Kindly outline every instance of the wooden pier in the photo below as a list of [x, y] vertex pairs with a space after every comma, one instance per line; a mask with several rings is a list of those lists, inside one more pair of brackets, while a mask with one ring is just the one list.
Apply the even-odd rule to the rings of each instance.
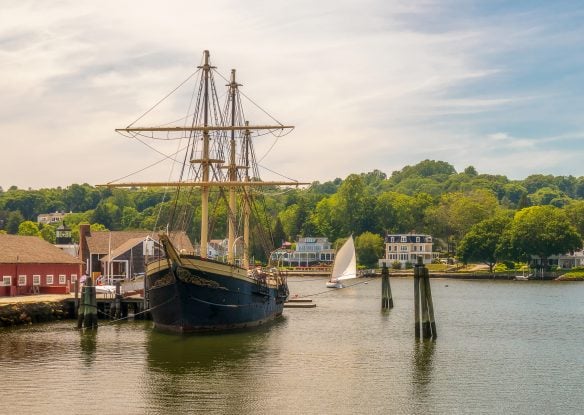
[[302, 298], [297, 299], [293, 298], [294, 299], [288, 299], [284, 304], [284, 308], [315, 308], [316, 304], [312, 302], [312, 299], [300, 299]]
[[[117, 298], [110, 296], [97, 296], [97, 302], [98, 318], [101, 319], [114, 318], [114, 311], [117, 318], [122, 319], [133, 316], [136, 319], [150, 319], [149, 313], [144, 313], [144, 301], [143, 297], [139, 296], [122, 297], [121, 299], [118, 299], [120, 307], [119, 313], [115, 310]], [[69, 298], [65, 300], [69, 305], [70, 312], [74, 315], [76, 311], [76, 302], [75, 298]]]

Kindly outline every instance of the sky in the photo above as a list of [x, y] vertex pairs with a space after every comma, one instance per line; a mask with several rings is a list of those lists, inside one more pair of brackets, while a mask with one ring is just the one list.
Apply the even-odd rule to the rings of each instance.
[[[236, 67], [242, 91], [282, 123], [296, 126], [292, 134], [260, 143], [264, 180], [274, 178], [272, 171], [303, 182], [324, 181], [377, 169], [388, 174], [427, 159], [449, 162], [459, 172], [472, 165], [480, 173], [505, 175], [510, 179], [522, 179], [532, 174], [584, 176], [584, 5], [583, 1], [363, 0], [288, 0], [140, 1], [136, 0], [62, 1], [0, 0], [0, 186], [38, 189], [79, 183], [104, 184], [158, 160], [161, 156], [113, 131], [132, 122], [195, 70], [205, 49], [210, 50], [213, 65], [225, 76]], [[145, 173], [145, 179], [161, 180], [160, 172]]]

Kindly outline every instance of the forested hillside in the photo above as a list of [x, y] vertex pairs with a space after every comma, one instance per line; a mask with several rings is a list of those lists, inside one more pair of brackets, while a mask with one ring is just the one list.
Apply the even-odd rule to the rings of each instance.
[[[379, 253], [383, 234], [415, 232], [433, 234], [439, 249], [458, 249], [458, 255], [464, 260], [480, 260], [489, 263], [503, 257], [524, 258], [536, 251], [543, 257], [581, 247], [581, 236], [584, 232], [584, 177], [541, 175], [532, 175], [522, 180], [509, 180], [506, 176], [480, 174], [471, 166], [458, 173], [451, 164], [441, 161], [425, 160], [413, 166], [407, 166], [388, 175], [378, 170], [357, 174], [323, 183], [315, 182], [307, 188], [290, 190], [272, 189], [261, 196], [262, 211], [260, 221], [269, 222], [276, 247], [283, 240], [294, 240], [299, 236], [325, 236], [333, 241], [351, 234], [356, 235], [358, 250], [370, 245]], [[177, 195], [163, 189], [114, 189], [98, 188], [85, 184], [73, 184], [66, 188], [24, 190], [13, 187], [0, 191], [0, 231], [15, 234], [38, 234], [50, 241], [54, 238], [54, 228], [49, 226], [39, 229], [35, 222], [38, 214], [58, 211], [73, 212], [66, 216], [67, 225], [75, 231], [80, 222], [90, 222], [94, 229], [157, 229], [163, 227], [176, 205], [192, 205], [194, 219], [188, 223], [187, 231], [194, 241], [198, 240], [199, 224], [197, 219], [198, 195]], [[211, 238], [224, 238], [226, 221], [213, 223]], [[543, 240], [554, 249], [524, 246], [529, 235], [536, 239], [532, 243]], [[221, 199], [212, 207], [216, 212], [227, 211], [225, 203]], [[492, 257], [485, 259], [480, 250], [492, 251]], [[490, 234], [491, 248], [476, 244], [486, 245]]]

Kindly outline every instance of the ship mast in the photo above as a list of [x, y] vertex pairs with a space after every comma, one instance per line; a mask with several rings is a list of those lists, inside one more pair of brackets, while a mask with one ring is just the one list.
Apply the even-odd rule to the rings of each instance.
[[[244, 229], [243, 233], [244, 237], [243, 262], [242, 266], [247, 269], [249, 266], [249, 243], [250, 235], [249, 231], [250, 213], [251, 213], [247, 191], [244, 194], [244, 204], [243, 208], [244, 212]], [[244, 182], [250, 182], [249, 171], [249, 144], [250, 132], [248, 128], [244, 133], [244, 149], [245, 171], [245, 175]], [[249, 122], [245, 121], [246, 127], [249, 127]]]
[[[228, 230], [228, 250], [227, 261], [232, 264], [234, 263], [236, 214], [236, 191], [234, 187], [229, 187]], [[234, 182], [237, 180], [236, 151], [235, 130], [231, 129], [231, 133], [229, 150], [230, 149], [228, 172], [229, 181]], [[235, 126], [236, 104], [236, 96], [238, 85], [235, 80], [235, 69], [232, 69], [231, 74], [231, 80], [228, 86], [229, 86], [231, 106], [231, 127]]]
[[[294, 128], [276, 121], [275, 125], [251, 125], [245, 120], [240, 100], [239, 85], [236, 81], [236, 71], [232, 69], [228, 87], [227, 106], [224, 111], [218, 111], [219, 106], [214, 77], [215, 67], [211, 66], [209, 50], [203, 52], [203, 64], [199, 66], [200, 75], [196, 97], [196, 107], [193, 113], [193, 121], [191, 125], [178, 126], [174, 122], [149, 126], [134, 126], [135, 123], [157, 106], [160, 102], [127, 127], [115, 130], [126, 137], [167, 140], [189, 138], [189, 142], [184, 159], [186, 163], [190, 162], [189, 176], [183, 176], [184, 166], [178, 181], [124, 182], [111, 182], [100, 186], [111, 187], [166, 187], [189, 188], [198, 187], [201, 191], [201, 204], [200, 257], [207, 258], [210, 228], [209, 211], [210, 195], [212, 188], [226, 188], [228, 209], [227, 262], [235, 265], [235, 249], [237, 229], [237, 192], [242, 191], [244, 196], [240, 207], [243, 218], [243, 244], [242, 267], [247, 268], [250, 262], [249, 251], [250, 243], [251, 187], [292, 186], [310, 184], [289, 180], [261, 181], [258, 174], [251, 139], [254, 134], [263, 135]], [[218, 173], [220, 168], [226, 168], [227, 175]], [[172, 156], [165, 157], [174, 160]], [[252, 181], [250, 174], [255, 177]]]
[[[205, 185], [201, 189], [201, 226], [200, 249], [200, 256], [207, 259], [208, 231], [209, 221], [208, 217], [209, 187]], [[211, 68], [209, 64], [209, 50], [204, 50], [204, 65], [202, 66], [204, 82], [203, 101], [204, 116], [203, 119], [203, 126], [208, 128], [209, 104], [209, 76]], [[203, 133], [202, 169], [202, 178], [203, 182], [209, 182], [209, 132], [206, 128]]]

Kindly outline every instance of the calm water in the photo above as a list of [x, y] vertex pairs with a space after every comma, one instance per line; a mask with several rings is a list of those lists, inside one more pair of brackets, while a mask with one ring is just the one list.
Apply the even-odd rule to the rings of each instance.
[[[82, 333], [74, 329], [75, 322], [69, 321], [0, 331], [0, 412], [13, 414], [82, 413], [86, 414], [107, 413], [163, 414], [174, 413], [267, 414], [442, 414], [473, 413], [496, 414], [575, 414], [584, 412], [584, 284], [567, 283], [431, 280], [439, 337], [436, 342], [415, 342], [413, 332], [413, 279], [391, 279], [395, 308], [385, 314], [380, 311], [380, 280], [314, 297], [316, 309], [285, 309], [285, 318], [260, 330], [224, 335], [177, 337], [153, 332], [149, 322], [131, 322], [100, 326], [97, 333]], [[324, 280], [295, 280], [290, 281], [291, 293], [300, 295], [325, 291]]]

